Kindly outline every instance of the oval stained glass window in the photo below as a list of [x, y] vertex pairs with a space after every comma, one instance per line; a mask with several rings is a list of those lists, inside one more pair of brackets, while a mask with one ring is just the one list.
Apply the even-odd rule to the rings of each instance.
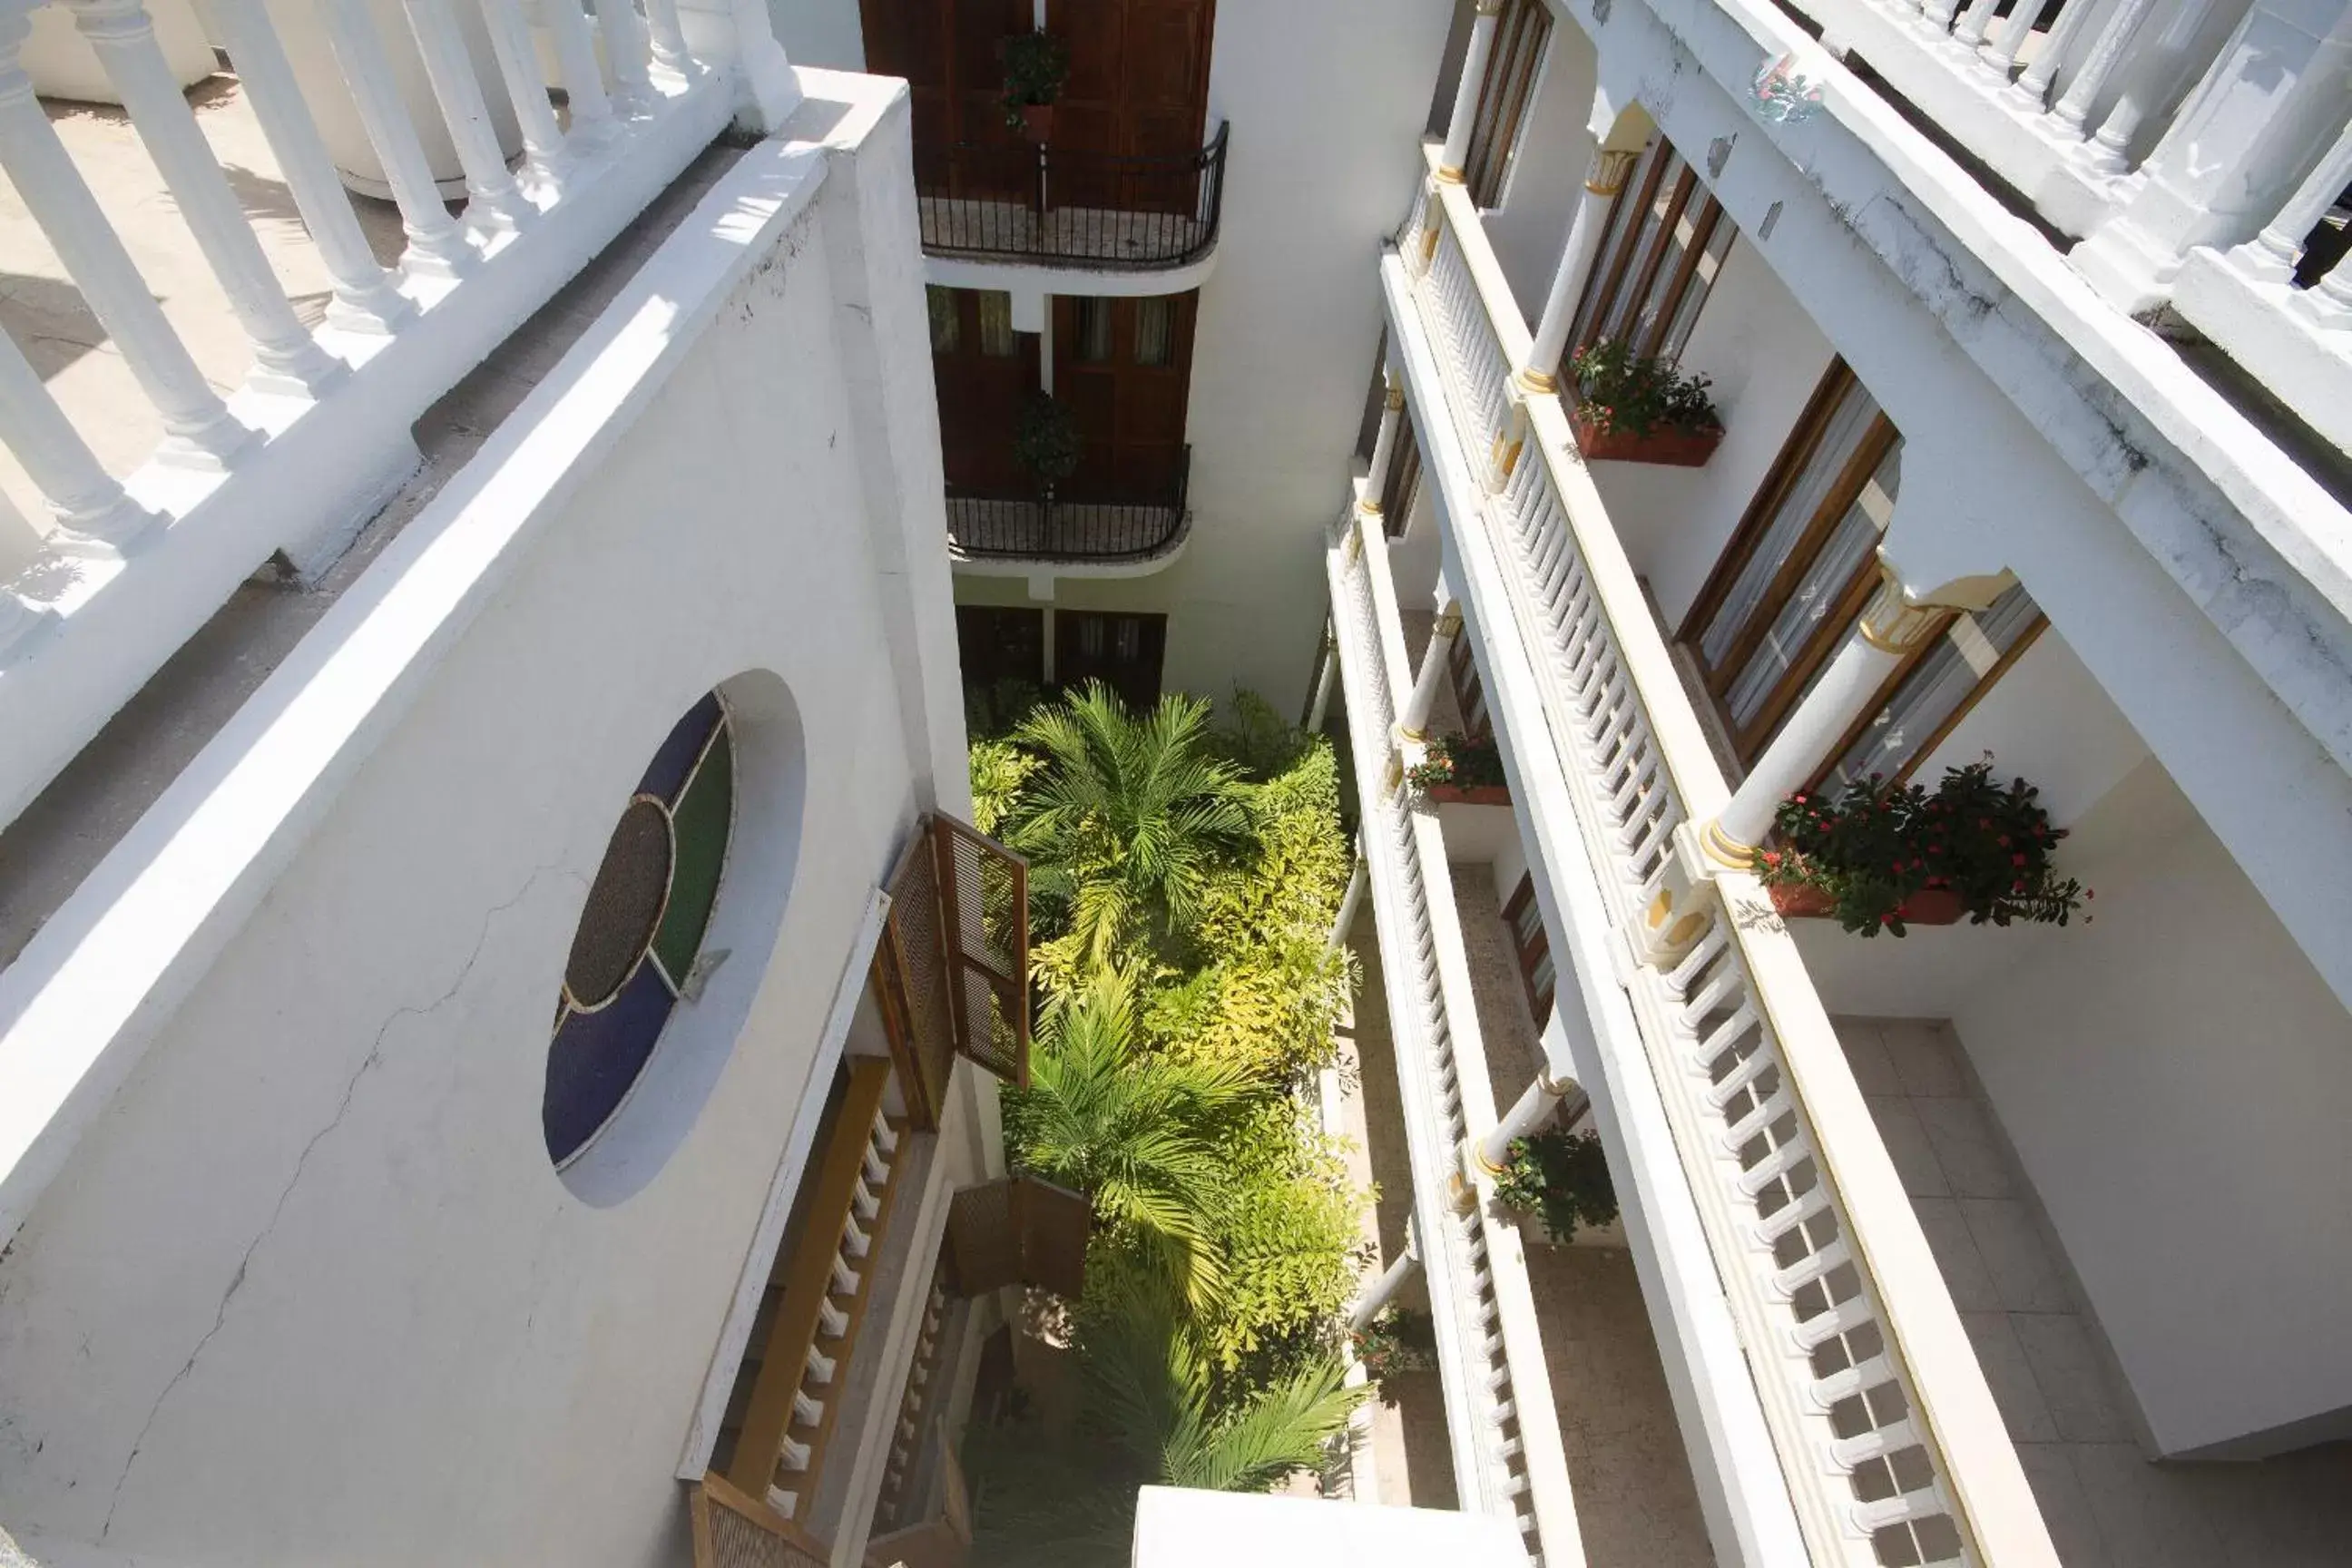
[[567, 959], [550, 1046], [541, 1116], [547, 1146], [559, 1169], [573, 1159], [617, 1116], [635, 1087], [676, 1005], [698, 991], [698, 960], [725, 868], [734, 812], [734, 756], [726, 710], [714, 693], [698, 703], [665, 739], [621, 815], [593, 883]]

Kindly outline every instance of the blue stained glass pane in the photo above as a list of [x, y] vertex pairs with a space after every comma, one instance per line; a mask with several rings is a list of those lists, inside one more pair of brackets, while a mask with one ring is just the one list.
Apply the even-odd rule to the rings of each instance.
[[674, 803], [721, 712], [719, 702], [715, 694], [706, 695], [676, 726], [660, 747], [639, 784], [637, 793], [655, 796], [665, 803]]
[[561, 1164], [587, 1142], [620, 1106], [650, 1055], [673, 1006], [673, 998], [651, 963], [642, 962], [610, 1005], [593, 1013], [569, 1013], [554, 1034], [550, 1051], [542, 1110], [543, 1126], [550, 1154]]

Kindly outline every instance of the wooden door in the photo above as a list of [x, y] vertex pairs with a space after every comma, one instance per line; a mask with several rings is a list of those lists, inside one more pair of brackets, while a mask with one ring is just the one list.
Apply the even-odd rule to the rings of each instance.
[[1031, 489], [1015, 458], [1013, 445], [1020, 406], [1040, 385], [1038, 334], [1013, 331], [1008, 293], [929, 287], [927, 290], [945, 477], [949, 489], [971, 494], [1022, 494]]
[[1171, 499], [1181, 469], [1197, 293], [1148, 298], [1058, 297], [1055, 300], [1055, 394], [1072, 409], [1084, 443], [1080, 467], [1062, 489], [1063, 498], [1076, 500], [1160, 500]]
[[1056, 609], [1055, 639], [1056, 680], [1066, 688], [1076, 688], [1097, 679], [1111, 689], [1131, 710], [1140, 712], [1157, 703], [1166, 635], [1166, 616]]
[[[1053, 150], [1127, 157], [1179, 158], [1198, 153], [1205, 139], [1205, 114], [1214, 0], [1049, 0], [1047, 26], [1070, 46], [1070, 73], [1058, 103], [1051, 145]], [[1193, 212], [1197, 181], [1189, 170], [1129, 170], [1124, 174], [1080, 157], [1063, 162], [1050, 178], [1049, 196], [1054, 205], [1130, 211]]]
[[909, 81], [917, 184], [927, 192], [944, 191], [965, 196], [996, 195], [1026, 201], [1033, 181], [1031, 151], [1020, 135], [1005, 125], [1000, 102], [1004, 77], [999, 49], [1004, 37], [1034, 28], [1032, 0], [860, 0], [868, 71], [904, 77]]

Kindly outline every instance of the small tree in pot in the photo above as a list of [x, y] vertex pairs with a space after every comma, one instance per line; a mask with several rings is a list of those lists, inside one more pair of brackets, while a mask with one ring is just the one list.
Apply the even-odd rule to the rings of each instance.
[[1016, 420], [1014, 458], [1043, 498], [1051, 500], [1055, 488], [1076, 472], [1083, 455], [1083, 445], [1072, 410], [1047, 394], [1036, 393], [1024, 403]]
[[1509, 1144], [1507, 1167], [1495, 1186], [1497, 1198], [1510, 1207], [1539, 1215], [1552, 1241], [1570, 1242], [1580, 1224], [1597, 1227], [1615, 1222], [1620, 1214], [1619, 1205], [1598, 1132], [1574, 1133], [1557, 1126]]
[[1001, 102], [1008, 129], [1025, 132], [1031, 141], [1042, 142], [1050, 138], [1054, 105], [1067, 78], [1069, 62], [1066, 44], [1042, 29], [1006, 37], [999, 47], [1005, 75]]

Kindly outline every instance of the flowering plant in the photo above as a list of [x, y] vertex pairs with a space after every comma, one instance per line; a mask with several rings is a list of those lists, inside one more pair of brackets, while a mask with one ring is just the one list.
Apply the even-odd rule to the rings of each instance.
[[1381, 1309], [1364, 1329], [1352, 1331], [1351, 1338], [1355, 1353], [1371, 1382], [1382, 1383], [1397, 1373], [1431, 1370], [1436, 1366], [1433, 1324], [1429, 1313], [1413, 1309], [1391, 1306]]
[[1508, 783], [1493, 738], [1440, 734], [1427, 742], [1426, 760], [1405, 770], [1407, 780], [1418, 790], [1448, 785], [1462, 787], [1505, 786]]
[[1599, 430], [1643, 437], [1659, 429], [1699, 435], [1720, 433], [1723, 425], [1708, 394], [1709, 378], [1684, 375], [1665, 358], [1637, 358], [1621, 340], [1601, 339], [1574, 353], [1568, 366], [1578, 388], [1578, 411]]
[[1621, 1212], [1598, 1132], [1575, 1133], [1555, 1127], [1510, 1143], [1506, 1172], [1496, 1180], [1496, 1197], [1507, 1205], [1540, 1215], [1552, 1240], [1563, 1243], [1571, 1240], [1580, 1224], [1598, 1227], [1613, 1222]]
[[1843, 928], [1866, 937], [1884, 930], [1902, 937], [1910, 903], [1922, 890], [1948, 889], [1975, 924], [2021, 921], [2065, 924], [2093, 893], [2054, 869], [2052, 851], [2068, 831], [2052, 827], [2036, 789], [2020, 778], [1996, 785], [1990, 754], [1982, 762], [1948, 769], [1935, 792], [1885, 782], [1877, 774], [1850, 784], [1835, 800], [1801, 791], [1788, 797], [1775, 812], [1775, 843], [1759, 857], [1759, 875], [1768, 886], [1810, 887], [1829, 897]]

